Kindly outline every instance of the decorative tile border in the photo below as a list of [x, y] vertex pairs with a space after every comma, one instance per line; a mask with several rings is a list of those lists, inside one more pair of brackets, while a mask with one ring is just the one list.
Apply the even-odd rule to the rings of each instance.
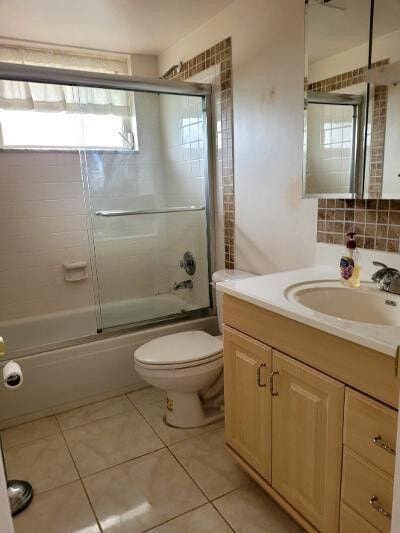
[[[358, 247], [400, 253], [400, 200], [330, 200], [318, 200], [317, 241], [334, 244], [344, 244], [346, 240], [346, 233], [354, 230], [357, 234]], [[381, 86], [375, 86], [372, 104], [371, 123], [369, 178], [368, 194], [370, 198], [376, 198], [381, 194], [383, 175], [384, 146], [385, 138], [387, 102], [387, 87]], [[309, 90], [320, 92], [328, 92], [345, 88], [356, 84], [365, 82], [366, 66], [330, 78], [312, 83], [307, 86]], [[387, 64], [389, 60], [385, 59], [373, 64], [372, 67], [378, 67]]]
[[221, 120], [221, 129], [217, 131], [221, 136], [221, 141], [217, 157], [220, 161], [223, 194], [224, 236], [224, 250], [225, 268], [234, 268], [235, 261], [234, 246], [235, 207], [234, 198], [234, 177], [233, 154], [233, 117], [232, 94], [232, 56], [231, 39], [227, 38], [207, 50], [183, 63], [181, 69], [177, 67], [168, 74], [168, 79], [185, 80], [216, 65], [220, 65], [220, 87], [214, 95], [220, 112]]
[[344, 244], [347, 232], [354, 230], [357, 234], [356, 240], [359, 247], [369, 249], [400, 253], [400, 200], [318, 200], [317, 241], [332, 244]]

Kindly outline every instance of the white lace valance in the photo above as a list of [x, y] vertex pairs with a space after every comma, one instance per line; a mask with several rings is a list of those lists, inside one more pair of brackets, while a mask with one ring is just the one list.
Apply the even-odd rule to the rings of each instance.
[[[34, 110], [50, 112], [58, 112], [102, 114], [110, 114], [124, 116], [129, 115], [131, 110], [130, 99], [126, 91], [78, 87], [0, 80], [0, 108], [8, 110]], [[128, 56], [105, 57], [59, 51], [34, 49], [4, 45], [0, 45], [0, 62], [6, 62], [79, 70], [91, 71], [114, 74], [130, 74], [130, 68]]]

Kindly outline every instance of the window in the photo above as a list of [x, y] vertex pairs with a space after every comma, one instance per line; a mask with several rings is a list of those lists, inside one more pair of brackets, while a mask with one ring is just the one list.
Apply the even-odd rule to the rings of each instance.
[[63, 112], [56, 113], [35, 111], [16, 111], [0, 109], [0, 132], [1, 148], [6, 149], [75, 149], [84, 147], [90, 149], [137, 149], [134, 135], [132, 131], [131, 121], [122, 117], [113, 115], [79, 114], [70, 114]]
[[[73, 150], [78, 148], [99, 149], [138, 150], [134, 94], [124, 91], [11, 81], [3, 80], [0, 84], [0, 149], [58, 149]], [[15, 47], [0, 44], [0, 61], [4, 61], [61, 68], [68, 68], [118, 74], [129, 74], [130, 68], [128, 56], [103, 57], [86, 54]]]

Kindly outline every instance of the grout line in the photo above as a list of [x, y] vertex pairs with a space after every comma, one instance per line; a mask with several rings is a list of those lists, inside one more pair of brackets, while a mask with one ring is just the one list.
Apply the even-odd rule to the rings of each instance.
[[99, 519], [96, 513], [88, 493], [84, 484], [80, 473], [73, 456], [68, 444], [68, 443], [62, 430], [59, 422], [57, 418], [57, 423], [59, 426], [63, 440], [64, 440], [66, 447], [73, 463], [77, 473], [79, 477], [79, 481], [85, 493], [90, 506], [100, 531], [103, 531], [102, 527], [101, 527]]
[[206, 499], [207, 503], [211, 501], [210, 499], [205, 492], [201, 487], [195, 480], [184, 465], [178, 459], [173, 453], [172, 451], [168, 446], [167, 449], [175, 461], [184, 471], [200, 491]]
[[155, 453], [168, 448], [165, 446], [161, 447], [150, 451], [149, 451], [139, 455], [108, 466], [99, 470], [88, 474], [81, 477], [79, 478], [83, 481], [91, 477], [104, 472], [111, 469], [125, 464]]
[[[98, 419], [92, 420], [87, 421], [77, 425], [63, 429], [57, 417], [57, 420], [63, 433], [69, 431], [87, 426], [87, 425], [100, 422], [108, 419], [113, 417], [120, 416], [126, 414], [136, 411], [139, 415], [140, 414], [138, 410], [131, 404], [130, 405], [128, 410], [127, 410], [105, 416]], [[134, 411], [131, 411], [132, 408]]]
[[210, 499], [205, 492], [200, 486], [181, 462], [178, 457], [175, 456], [172, 450], [168, 447], [168, 449], [173, 456], [181, 466], [183, 469], [208, 500], [207, 504], [208, 503], [210, 503], [228, 526], [233, 530], [233, 528], [229, 522], [227, 520], [216, 507], [213, 502], [243, 488], [241, 487], [237, 487], [225, 493], [220, 495], [216, 498]]
[[[35, 441], [51, 437], [60, 433], [61, 430], [56, 419], [59, 430], [48, 434], [33, 438], [30, 440], [18, 443], [5, 447], [3, 441], [3, 432], [9, 429], [14, 429], [20, 426], [25, 425], [25, 423], [9, 427], [11, 428], [6, 428], [0, 431], [0, 439], [1, 445], [5, 451], [14, 448], [18, 446], [25, 446], [29, 445]], [[55, 415], [50, 415], [36, 420], [35, 421], [41, 420], [45, 418], [50, 418]], [[27, 425], [31, 422], [26, 422]]]
[[[220, 498], [218, 498], [210, 502], [212, 506], [223, 520], [233, 532], [237, 532], [236, 531], [227, 519], [217, 507], [215, 506], [214, 501], [215, 501]], [[226, 494], [230, 494], [233, 492], [240, 489], [236, 489], [232, 491]], [[225, 494], [224, 496], [226, 496]]]
[[150, 532], [154, 529], [155, 529], [176, 519], [191, 513], [192, 512], [208, 505], [211, 502], [206, 502], [196, 506], [189, 510], [179, 514], [164, 521], [158, 524], [154, 525], [147, 529], [143, 530], [143, 533]]

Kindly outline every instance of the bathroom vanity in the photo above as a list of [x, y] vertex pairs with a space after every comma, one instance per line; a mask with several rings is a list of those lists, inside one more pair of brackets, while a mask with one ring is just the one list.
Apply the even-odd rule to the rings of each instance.
[[[218, 289], [224, 291], [224, 348], [226, 443], [228, 449], [244, 469], [308, 531], [355, 533], [359, 532], [390, 531], [398, 405], [397, 350], [398, 328], [390, 322], [396, 315], [377, 315], [376, 324], [358, 322], [327, 315], [291, 301], [290, 294], [300, 281], [308, 284], [313, 280], [335, 281], [336, 269], [306, 269], [298, 271], [265, 276], [221, 285]], [[371, 291], [385, 307], [385, 296], [367, 283], [361, 290]]]

